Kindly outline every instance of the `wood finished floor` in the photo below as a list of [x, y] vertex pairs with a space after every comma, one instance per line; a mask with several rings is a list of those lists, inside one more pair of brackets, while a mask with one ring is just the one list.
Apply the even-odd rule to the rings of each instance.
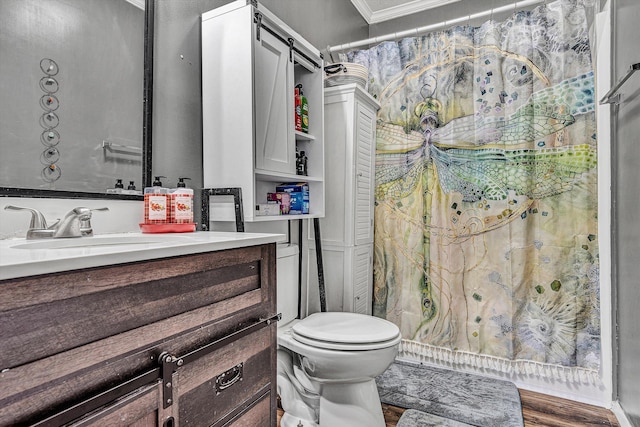
[[[572, 427], [593, 426], [620, 427], [612, 412], [603, 408], [520, 389], [520, 393], [523, 409], [524, 427]], [[383, 404], [382, 406], [387, 427], [395, 427], [405, 409]], [[280, 427], [280, 418], [283, 410], [278, 409], [278, 427]]]

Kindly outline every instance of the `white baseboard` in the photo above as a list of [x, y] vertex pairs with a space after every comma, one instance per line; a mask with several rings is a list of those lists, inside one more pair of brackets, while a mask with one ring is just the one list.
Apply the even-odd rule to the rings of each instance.
[[620, 404], [619, 401], [616, 400], [612, 402], [612, 406], [611, 411], [612, 411], [621, 427], [633, 427], [633, 426], [627, 416]]

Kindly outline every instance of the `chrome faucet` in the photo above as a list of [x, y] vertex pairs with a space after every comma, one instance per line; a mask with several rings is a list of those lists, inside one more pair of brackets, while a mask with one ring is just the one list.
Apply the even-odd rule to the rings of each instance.
[[52, 238], [58, 238], [92, 236], [93, 232], [90, 220], [92, 215], [93, 210], [105, 211], [109, 208], [90, 209], [85, 207], [77, 207], [68, 212], [62, 220], [58, 220], [52, 226], [47, 226], [46, 221], [42, 213], [35, 209], [31, 208], [8, 205], [3, 208], [6, 210], [26, 210], [31, 212], [32, 216], [29, 228], [26, 234], [26, 240]]
[[55, 230], [52, 237], [56, 238], [65, 237], [80, 237], [83, 235], [81, 231], [81, 223], [84, 222], [90, 221], [91, 217], [91, 210], [84, 207], [77, 207], [68, 212], [63, 219], [58, 221], [48, 228]]

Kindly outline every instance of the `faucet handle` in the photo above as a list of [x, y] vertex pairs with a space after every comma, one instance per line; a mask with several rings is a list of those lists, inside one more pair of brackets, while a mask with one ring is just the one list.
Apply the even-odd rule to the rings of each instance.
[[[93, 232], [91, 223], [90, 218], [91, 220], [91, 215], [88, 215], [90, 216], [81, 219], [80, 223], [80, 227], [81, 235], [84, 236], [92, 236]], [[90, 212], [95, 211], [109, 211], [109, 207], [101, 207], [103, 208], [99, 208], [89, 209]], [[76, 208], [79, 209], [87, 209], [85, 208]]]
[[29, 229], [38, 229], [40, 230], [47, 229], [46, 221], [43, 214], [37, 210], [33, 208], [26, 207], [22, 207], [10, 205], [6, 205], [3, 210], [23, 210], [30, 211], [32, 215], [30, 224]]

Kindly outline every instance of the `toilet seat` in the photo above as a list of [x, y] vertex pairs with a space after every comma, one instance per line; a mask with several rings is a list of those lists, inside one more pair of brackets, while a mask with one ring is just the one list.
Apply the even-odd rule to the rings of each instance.
[[295, 340], [304, 344], [325, 349], [351, 351], [361, 351], [385, 348], [398, 344], [401, 338], [399, 329], [395, 324], [380, 318], [356, 313], [338, 312], [325, 312], [321, 313], [315, 313], [294, 324], [290, 329], [291, 335]]

